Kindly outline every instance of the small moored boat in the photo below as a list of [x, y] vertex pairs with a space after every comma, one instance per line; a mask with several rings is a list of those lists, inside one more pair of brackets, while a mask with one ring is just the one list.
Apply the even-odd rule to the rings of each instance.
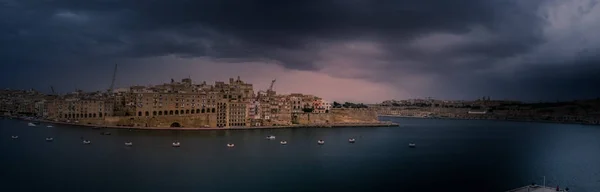
[[89, 140], [83, 140], [83, 144], [87, 144], [85, 145], [90, 144], [91, 144], [91, 141]]
[[180, 147], [180, 142], [173, 142], [172, 145], [174, 147]]
[[231, 148], [235, 146], [236, 145], [232, 143], [228, 143], [230, 144], [227, 144], [227, 147]]
[[415, 148], [416, 146], [416, 144], [414, 143], [409, 143], [408, 147], [409, 146], [411, 148]]
[[125, 142], [125, 144], [124, 142], [125, 146], [131, 146], [134, 144], [131, 142]]
[[37, 125], [35, 124], [30, 122], [29, 124], [28, 122], [28, 126], [36, 127], [35, 126]]
[[52, 128], [54, 126], [50, 125], [47, 125], [48, 128]]
[[51, 137], [47, 137], [45, 140], [49, 142], [53, 141], [53, 138]]
[[326, 144], [325, 143], [325, 141], [323, 140], [319, 140], [316, 142], [320, 145]]
[[286, 145], [287, 143], [287, 141], [283, 140], [279, 142], [281, 143], [279, 144]]
[[111, 132], [103, 132], [100, 134], [105, 135], [111, 135]]
[[270, 135], [266, 137], [266, 139], [271, 140], [275, 139], [276, 137], [272, 135]]
[[18, 136], [14, 135], [10, 137], [13, 139], [18, 139], [20, 137]]
[[348, 141], [350, 143], [355, 143], [355, 138], [349, 138]]

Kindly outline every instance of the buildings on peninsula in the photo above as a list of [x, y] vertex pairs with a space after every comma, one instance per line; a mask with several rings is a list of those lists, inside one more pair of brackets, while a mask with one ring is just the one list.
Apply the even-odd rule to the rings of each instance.
[[22, 114], [55, 121], [85, 124], [144, 127], [219, 127], [223, 128], [232, 127], [276, 126], [300, 124], [323, 124], [357, 122], [365, 122], [370, 123], [377, 122], [377, 115], [374, 111], [345, 109], [332, 109], [331, 103], [316, 96], [297, 93], [289, 94], [277, 94], [272, 85], [268, 90], [255, 92], [253, 85], [244, 81], [237, 77], [225, 82], [218, 81], [211, 85], [205, 82], [195, 83], [189, 78], [153, 86], [134, 86], [124, 89], [111, 90], [107, 92], [98, 92], [86, 93], [82, 91], [77, 91], [63, 95], [46, 95], [33, 91], [19, 91], [3, 90], [0, 110], [7, 114]]

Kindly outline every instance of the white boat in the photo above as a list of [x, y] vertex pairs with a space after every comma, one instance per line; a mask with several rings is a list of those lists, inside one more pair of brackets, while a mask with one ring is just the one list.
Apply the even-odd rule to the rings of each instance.
[[235, 146], [233, 143], [229, 143], [228, 145], [227, 143], [227, 147], [231, 148]]
[[46, 126], [49, 128], [50, 128], [54, 127], [51, 125]]
[[45, 140], [50, 142], [54, 140], [53, 139], [52, 137], [47, 137]]
[[325, 141], [323, 140], [319, 140], [316, 142], [320, 145], [326, 144], [325, 143]]
[[35, 124], [30, 122], [29, 124], [28, 122], [28, 126], [36, 127], [35, 126], [37, 125]]
[[180, 147], [180, 142], [173, 142], [172, 145], [174, 147]]
[[408, 147], [409, 146], [411, 148], [415, 148], [416, 146], [416, 144], [414, 143], [409, 143]]
[[286, 145], [287, 143], [287, 141], [283, 140], [279, 142], [281, 143], [279, 144]]
[[20, 137], [18, 136], [14, 135], [16, 136], [11, 136], [12, 139], [18, 139]]
[[124, 142], [125, 146], [131, 146], [134, 144], [131, 142], [125, 142], [125, 144]]
[[276, 137], [272, 135], [268, 136], [265, 138], [269, 140], [274, 140]]
[[349, 138], [348, 141], [350, 143], [355, 143], [355, 139], [353, 138]]
[[91, 141], [89, 140], [83, 140], [83, 144], [91, 144]]

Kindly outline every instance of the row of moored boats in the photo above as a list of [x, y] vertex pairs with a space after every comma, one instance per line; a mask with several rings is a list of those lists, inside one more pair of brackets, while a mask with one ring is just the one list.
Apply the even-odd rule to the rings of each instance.
[[[181, 143], [177, 141], [172, 143], [173, 148], [174, 147], [180, 147]], [[265, 138], [268, 140], [273, 140], [277, 138], [273, 135], [270, 135]], [[350, 143], [355, 143], [357, 139], [353, 138], [349, 138], [348, 141]], [[326, 141], [322, 140], [318, 140], [317, 143], [319, 145], [324, 145]], [[235, 144], [229, 142], [226, 146], [230, 148], [235, 147]], [[416, 148], [416, 144], [414, 143], [409, 143], [408, 147], [412, 148]], [[125, 146], [133, 146], [133, 142], [124, 142]], [[91, 140], [83, 140], [83, 144], [91, 144]], [[287, 145], [288, 142], [285, 140], [283, 140], [279, 142], [282, 145]], [[50, 142], [54, 140], [52, 137], [48, 137], [47, 136], [46, 141]], [[10, 137], [13, 139], [17, 139], [20, 137], [18, 136], [14, 135]], [[103, 132], [102, 135], [111, 135], [111, 133], [109, 132]], [[28, 122], [28, 126], [38, 126], [35, 124], [30, 122], [29, 124]], [[52, 125], [48, 125], [47, 127], [53, 127]]]

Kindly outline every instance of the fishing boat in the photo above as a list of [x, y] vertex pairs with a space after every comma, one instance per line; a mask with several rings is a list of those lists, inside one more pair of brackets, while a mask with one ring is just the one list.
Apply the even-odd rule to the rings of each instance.
[[47, 137], [45, 140], [49, 142], [53, 141], [54, 139], [51, 137]]
[[279, 144], [286, 145], [287, 143], [287, 141], [283, 140], [279, 142], [281, 143]]
[[232, 143], [228, 143], [230, 144], [227, 144], [227, 147], [231, 148], [235, 146], [236, 145]]
[[316, 142], [320, 145], [324, 145], [325, 143], [325, 141], [323, 140], [319, 140]]
[[131, 146], [134, 144], [131, 142], [125, 142], [125, 144], [124, 142], [125, 146]]
[[10, 137], [13, 139], [18, 139], [20, 137], [18, 136], [14, 135]]
[[28, 122], [28, 126], [35, 127], [37, 125], [35, 124], [30, 122], [29, 124]]
[[173, 142], [172, 145], [174, 147], [180, 147], [180, 142]]
[[350, 143], [355, 143], [355, 138], [349, 138], [348, 141]]
[[50, 125], [47, 125], [48, 128], [52, 128], [54, 126]]
[[411, 148], [415, 148], [416, 146], [416, 144], [414, 143], [409, 143], [408, 147], [409, 146]]
[[265, 138], [268, 140], [274, 140], [276, 137], [272, 135], [270, 135]]
[[89, 140], [83, 140], [83, 144], [87, 144], [85, 145], [90, 144], [91, 144], [91, 141]]

